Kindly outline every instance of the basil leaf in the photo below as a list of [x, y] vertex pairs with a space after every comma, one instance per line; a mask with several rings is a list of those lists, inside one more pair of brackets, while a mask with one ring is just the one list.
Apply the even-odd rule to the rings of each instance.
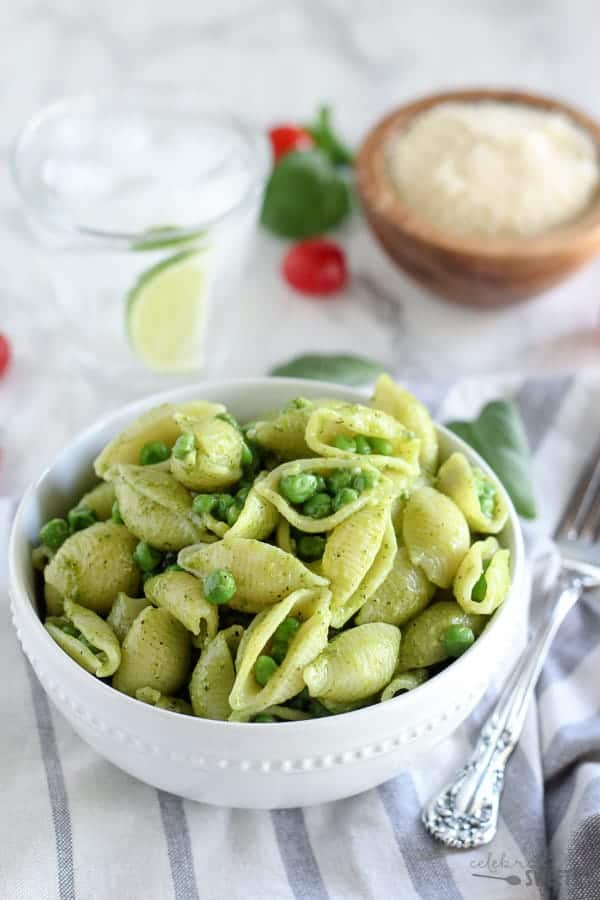
[[333, 130], [331, 110], [330, 106], [322, 105], [319, 110], [315, 122], [306, 126], [306, 130], [310, 133], [315, 143], [329, 158], [333, 165], [352, 165], [354, 161], [354, 155], [348, 146], [343, 143]]
[[263, 204], [261, 221], [264, 226], [279, 236], [295, 239], [307, 238], [321, 234], [338, 226], [350, 213], [352, 206], [350, 190], [347, 181], [338, 174], [326, 155], [317, 149], [305, 151], [295, 151], [284, 155], [275, 167], [267, 184]]
[[487, 404], [473, 421], [456, 421], [447, 423], [447, 427], [460, 437], [482, 456], [490, 466], [503, 484], [512, 500], [517, 511], [521, 516], [531, 519], [536, 518], [536, 505], [529, 471], [530, 453], [524, 427], [517, 407], [512, 401], [498, 400]]
[[272, 369], [270, 375], [293, 377], [314, 380], [320, 380], [353, 386], [359, 386], [371, 383], [380, 374], [386, 371], [387, 366], [366, 358], [348, 354], [325, 355], [317, 354], [307, 354], [295, 358]]

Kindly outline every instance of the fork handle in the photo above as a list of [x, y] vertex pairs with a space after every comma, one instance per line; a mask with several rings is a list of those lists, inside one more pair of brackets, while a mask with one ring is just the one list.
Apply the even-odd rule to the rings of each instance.
[[485, 722], [475, 748], [466, 765], [457, 772], [454, 779], [424, 808], [422, 819], [426, 829], [435, 837], [449, 846], [464, 849], [489, 843], [496, 834], [505, 767], [522, 731], [530, 698], [555, 635], [565, 617], [582, 594], [582, 583], [578, 577], [562, 577], [555, 588], [552, 613], [544, 626], [536, 632], [517, 661], [492, 711]]

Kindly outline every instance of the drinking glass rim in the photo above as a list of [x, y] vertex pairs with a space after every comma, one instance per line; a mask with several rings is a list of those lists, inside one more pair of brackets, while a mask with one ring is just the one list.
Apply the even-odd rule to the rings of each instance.
[[[43, 206], [24, 176], [23, 158], [38, 129], [50, 119], [72, 110], [91, 106], [97, 109], [111, 105], [124, 107], [129, 99], [142, 98], [140, 106], [167, 90], [177, 91], [179, 98], [196, 98], [197, 92], [168, 85], [141, 85], [117, 95], [111, 91], [65, 96], [37, 110], [20, 129], [12, 142], [9, 154], [9, 166], [14, 184], [24, 205], [44, 226], [69, 235], [131, 249], [137, 243], [142, 244], [151, 238], [151, 229], [128, 231], [90, 227], [72, 217], [61, 215], [61, 208], [57, 207], [54, 211]], [[265, 135], [229, 110], [214, 110], [198, 105], [197, 110], [205, 119], [224, 124], [241, 137], [251, 150], [254, 161], [254, 171], [247, 187], [229, 208], [215, 216], [185, 227], [167, 226], [169, 241], [177, 242], [198, 237], [199, 233], [223, 223], [263, 189], [271, 160], [269, 145]]]

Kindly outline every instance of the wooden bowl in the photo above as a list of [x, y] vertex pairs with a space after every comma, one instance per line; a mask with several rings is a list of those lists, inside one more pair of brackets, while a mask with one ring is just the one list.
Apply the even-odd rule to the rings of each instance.
[[401, 107], [387, 116], [369, 133], [360, 149], [356, 166], [358, 189], [370, 227], [383, 248], [399, 267], [427, 288], [444, 298], [463, 304], [488, 308], [511, 304], [533, 296], [560, 282], [600, 252], [600, 190], [595, 194], [590, 205], [577, 219], [556, 228], [542, 236], [522, 239], [461, 237], [437, 229], [403, 204], [387, 174], [386, 151], [389, 139], [403, 129], [415, 115], [441, 102], [489, 100], [523, 104], [564, 113], [591, 136], [600, 152], [600, 125], [576, 109], [555, 100], [527, 93], [507, 90], [475, 89], [435, 94]]

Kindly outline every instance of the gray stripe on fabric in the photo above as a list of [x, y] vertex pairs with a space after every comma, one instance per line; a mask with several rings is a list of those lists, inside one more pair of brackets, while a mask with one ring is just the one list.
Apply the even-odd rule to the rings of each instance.
[[58, 890], [60, 900], [75, 900], [75, 885], [72, 834], [71, 820], [62, 765], [60, 758], [48, 699], [37, 678], [28, 660], [24, 660], [29, 681], [41, 752], [48, 788], [56, 845]]
[[[523, 749], [518, 743], [507, 765], [501, 807], [503, 821], [519, 847], [528, 866], [535, 873], [537, 885], [546, 890], [549, 870], [544, 813], [544, 789], [532, 768]], [[496, 701], [496, 695], [487, 695], [467, 722], [467, 731], [473, 746], [479, 738], [483, 724]]]
[[564, 400], [574, 381], [572, 376], [546, 376], [527, 379], [517, 393], [515, 399], [523, 417], [526, 431], [531, 450], [535, 451], [541, 444], [552, 425]]
[[192, 855], [191, 841], [182, 799], [166, 792], [159, 790], [157, 792], [164, 834], [166, 840], [169, 863], [173, 882], [175, 900], [199, 900]]
[[545, 792], [546, 837], [548, 846], [553, 840], [556, 832], [568, 811], [576, 786], [576, 771], [559, 778], [553, 779], [545, 784]]
[[600, 762], [600, 714], [597, 712], [585, 720], [566, 725], [560, 728], [552, 740], [543, 757], [543, 766], [546, 779], [555, 778], [582, 760]]
[[600, 597], [595, 593], [589, 597], [584, 595], [562, 624], [560, 630], [560, 640], [555, 641], [538, 682], [536, 693], [539, 698], [553, 682], [569, 676], [581, 662], [586, 655], [597, 647], [600, 624]]
[[596, 900], [600, 895], [600, 868], [599, 864], [600, 832], [600, 816], [598, 812], [600, 805], [600, 777], [596, 777], [588, 785], [578, 804], [574, 819], [576, 823], [570, 838], [563, 867], [561, 873], [561, 887], [560, 896], [568, 900]]
[[298, 808], [272, 810], [271, 814], [278, 847], [292, 893], [297, 900], [328, 900], [329, 896], [310, 843], [302, 809]]
[[421, 805], [412, 778], [406, 773], [401, 773], [393, 779], [381, 785], [377, 789], [393, 829], [395, 839], [412, 882], [417, 893], [423, 900], [462, 900], [462, 895], [453, 878], [452, 874], [438, 843], [423, 828], [420, 821]]

